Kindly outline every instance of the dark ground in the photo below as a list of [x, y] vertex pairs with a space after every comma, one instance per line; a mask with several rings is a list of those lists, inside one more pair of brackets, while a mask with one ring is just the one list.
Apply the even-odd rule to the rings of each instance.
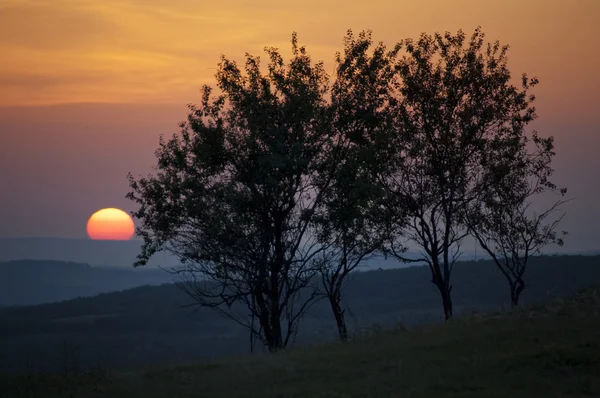
[[483, 316], [466, 316], [446, 324], [432, 325], [408, 331], [401, 330], [366, 333], [347, 343], [330, 343], [257, 357], [250, 356], [174, 366], [166, 364], [120, 369], [98, 368], [85, 372], [67, 368], [55, 373], [24, 372], [18, 375], [0, 375], [0, 391], [3, 397], [113, 397], [117, 398], [190, 397], [423, 397], [447, 398], [452, 397], [545, 397], [600, 397], [600, 288], [587, 288], [568, 300], [558, 300], [540, 307]]
[[[0, 371], [11, 372], [64, 369], [66, 356], [72, 367], [82, 370], [99, 367], [130, 366], [148, 363], [174, 363], [191, 360], [220, 358], [226, 355], [245, 355], [250, 351], [247, 331], [212, 312], [181, 307], [189, 302], [188, 296], [172, 285], [146, 287], [57, 303], [22, 308], [0, 309]], [[392, 328], [401, 323], [410, 329], [419, 325], [442, 322], [441, 302], [425, 267], [403, 269], [355, 273], [346, 291], [347, 319], [351, 334], [359, 334], [371, 328]], [[523, 305], [529, 305], [568, 295], [587, 285], [600, 282], [600, 256], [559, 256], [534, 258], [527, 279], [530, 285], [523, 294]], [[500, 273], [488, 262], [456, 264], [453, 293], [456, 314], [483, 313], [508, 307], [508, 288]], [[296, 345], [303, 346], [335, 340], [337, 332], [326, 301], [313, 307], [302, 323]]]

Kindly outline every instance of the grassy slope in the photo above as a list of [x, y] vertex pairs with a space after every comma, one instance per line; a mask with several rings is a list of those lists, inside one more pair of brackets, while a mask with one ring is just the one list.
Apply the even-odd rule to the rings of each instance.
[[140, 369], [106, 371], [82, 374], [4, 376], [0, 381], [0, 396], [79, 397], [390, 397], [569, 397], [600, 396], [600, 288], [590, 288], [584, 290], [572, 299], [502, 315], [458, 319], [446, 325], [429, 326], [419, 330], [375, 333], [345, 344], [334, 343], [323, 346], [292, 350], [271, 356], [232, 359], [209, 363], [173, 367], [165, 365]]

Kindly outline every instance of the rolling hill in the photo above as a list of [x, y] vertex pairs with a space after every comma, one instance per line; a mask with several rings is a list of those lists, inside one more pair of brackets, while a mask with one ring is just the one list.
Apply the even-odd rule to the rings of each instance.
[[[174, 362], [204, 358], [214, 358], [248, 352], [248, 335], [243, 328], [209, 310], [189, 308], [190, 299], [174, 285], [165, 284], [158, 286], [149, 286], [57, 303], [18, 308], [0, 309], [0, 369], [8, 370], [23, 369], [26, 364], [33, 361], [36, 368], [47, 369], [61, 366], [60, 355], [65, 346], [72, 347], [79, 366], [121, 366], [153, 362]], [[411, 267], [400, 269], [354, 273], [346, 290], [347, 318], [351, 333], [360, 333], [376, 324], [385, 329], [401, 323], [410, 328], [425, 324], [440, 322], [442, 318], [439, 296], [430, 282], [429, 270], [423, 267]], [[600, 256], [546, 256], [533, 259], [527, 277], [530, 286], [523, 293], [523, 305], [530, 305], [569, 295], [587, 285], [600, 282]], [[456, 315], [496, 311], [508, 305], [508, 288], [500, 273], [487, 261], [457, 263], [454, 273], [453, 292]], [[314, 306], [304, 318], [296, 341], [299, 346], [329, 341], [335, 338], [334, 324], [327, 303], [323, 301]]]
[[172, 277], [162, 269], [128, 268], [93, 267], [88, 264], [71, 262], [44, 260], [17, 260], [0, 263], [0, 306], [16, 306], [31, 305], [66, 300], [84, 296], [91, 296], [106, 292], [122, 290], [144, 285], [156, 285], [173, 281]]
[[[0, 238], [0, 262], [26, 259], [35, 260], [48, 260], [84, 263], [94, 266], [123, 267], [130, 268], [140, 251], [142, 242], [136, 240], [122, 241], [80, 239], [71, 239], [41, 237], [37, 238]], [[177, 264], [176, 259], [164, 253], [160, 253], [149, 262], [150, 267], [162, 266], [167, 267]]]
[[306, 397], [431, 397], [444, 398], [467, 397], [595, 397], [600, 396], [600, 316], [600, 287], [590, 287], [565, 300], [557, 300], [545, 305], [490, 316], [470, 316], [447, 323], [414, 330], [377, 331], [363, 334], [344, 344], [334, 342], [262, 356], [246, 356], [174, 365], [166, 362], [120, 369], [99, 367], [83, 370], [72, 360], [71, 351], [65, 350], [65, 359], [62, 371], [54, 373], [40, 372], [30, 366], [25, 373], [0, 375], [0, 391], [6, 397], [112, 397], [119, 398], [190, 397], [194, 396], [235, 398]]

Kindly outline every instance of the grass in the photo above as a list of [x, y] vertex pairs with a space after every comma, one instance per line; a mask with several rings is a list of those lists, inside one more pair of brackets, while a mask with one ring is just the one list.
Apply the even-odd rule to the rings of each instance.
[[348, 343], [338, 343], [295, 349], [273, 355], [235, 358], [207, 363], [173, 366], [148, 366], [143, 368], [123, 370], [100, 370], [83, 373], [65, 371], [60, 374], [27, 373], [0, 376], [0, 397], [221, 397], [436, 397], [600, 397], [600, 287], [591, 287], [580, 292], [569, 300], [555, 301], [543, 306], [499, 314], [466, 317], [441, 325], [430, 326], [415, 330], [380, 331], [359, 337]]

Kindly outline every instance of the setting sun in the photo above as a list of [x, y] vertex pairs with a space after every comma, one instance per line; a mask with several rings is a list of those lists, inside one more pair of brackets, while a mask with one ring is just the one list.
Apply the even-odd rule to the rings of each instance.
[[87, 223], [87, 232], [90, 238], [94, 240], [129, 240], [133, 235], [135, 230], [133, 221], [127, 213], [117, 208], [105, 208], [98, 211], [91, 215]]

